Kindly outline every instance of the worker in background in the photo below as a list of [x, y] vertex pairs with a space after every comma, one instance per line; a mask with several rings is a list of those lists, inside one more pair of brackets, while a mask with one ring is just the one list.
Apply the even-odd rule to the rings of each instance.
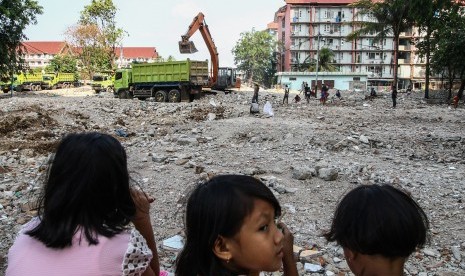
[[454, 96], [453, 101], [453, 105], [456, 110], [457, 106], [458, 108], [459, 98], [458, 95]]
[[258, 98], [259, 86], [256, 82], [254, 85], [254, 92], [252, 100], [252, 103], [258, 103]]
[[285, 101], [288, 106], [289, 89], [288, 85], [285, 85], [284, 93], [283, 104], [284, 105]]
[[392, 88], [392, 92], [391, 93], [393, 104], [393, 108], [396, 108], [397, 91], [397, 89], [396, 88], [393, 84]]
[[305, 89], [305, 97], [307, 101], [308, 104], [310, 102], [310, 98], [311, 94], [310, 88], [306, 82], [305, 86], [304, 91]]

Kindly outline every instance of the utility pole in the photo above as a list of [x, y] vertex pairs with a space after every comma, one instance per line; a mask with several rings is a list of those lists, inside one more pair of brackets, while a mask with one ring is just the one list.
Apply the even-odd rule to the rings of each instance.
[[316, 67], [316, 73], [315, 90], [315, 96], [317, 95], [318, 81], [318, 75], [319, 59], [319, 53], [320, 43], [320, 32], [318, 32], [317, 39], [317, 50]]
[[11, 81], [10, 88], [11, 97], [13, 97], [13, 90], [14, 74], [14, 62], [15, 61], [11, 60], [11, 68], [10, 77]]

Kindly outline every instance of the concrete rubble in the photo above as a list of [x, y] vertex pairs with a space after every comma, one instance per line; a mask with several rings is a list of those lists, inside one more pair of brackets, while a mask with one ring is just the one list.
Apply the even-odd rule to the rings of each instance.
[[[425, 210], [431, 222], [431, 241], [425, 248], [417, 251], [409, 259], [405, 267], [405, 275], [465, 275], [465, 217], [464, 204], [465, 174], [465, 108], [462, 103], [457, 110], [445, 105], [430, 105], [422, 99], [422, 94], [399, 94], [397, 109], [391, 109], [392, 104], [389, 94], [383, 94], [371, 101], [365, 100], [364, 93], [342, 92], [343, 101], [329, 100], [324, 107], [314, 97], [309, 104], [304, 102], [281, 105], [283, 93], [270, 90], [258, 92], [261, 112], [267, 100], [271, 103], [274, 116], [249, 113], [252, 89], [246, 88], [227, 94], [208, 95], [203, 99], [189, 103], [159, 103], [149, 100], [119, 100], [106, 93], [95, 95], [82, 88], [75, 90], [70, 89], [58, 95], [51, 92], [21, 93], [12, 98], [2, 96], [0, 100], [0, 132], [2, 136], [0, 143], [0, 275], [4, 275], [7, 259], [7, 252], [21, 226], [36, 214], [34, 203], [40, 190], [42, 177], [51, 151], [63, 135], [70, 132], [97, 131], [112, 134], [120, 140], [127, 150], [131, 174], [147, 192], [156, 198], [151, 210], [152, 222], [159, 247], [161, 265], [168, 271], [173, 271], [174, 262], [183, 233], [183, 207], [190, 190], [196, 182], [223, 173], [242, 173], [260, 178], [276, 195], [286, 213], [283, 220], [294, 234], [296, 259], [301, 275], [351, 275], [341, 247], [333, 243], [327, 243], [321, 234], [329, 228], [334, 208], [344, 194], [359, 184], [388, 183], [407, 189]], [[163, 244], [167, 240], [174, 243]]]

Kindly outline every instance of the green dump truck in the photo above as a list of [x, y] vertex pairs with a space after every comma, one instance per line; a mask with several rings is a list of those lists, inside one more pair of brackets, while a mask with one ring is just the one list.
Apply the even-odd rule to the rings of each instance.
[[100, 72], [93, 75], [92, 78], [91, 86], [93, 90], [97, 93], [104, 91], [105, 92], [113, 92], [114, 84], [114, 76], [113, 72]]
[[36, 74], [32, 73], [21, 73], [17, 75], [14, 75], [13, 82], [13, 88], [18, 92], [24, 91], [25, 90], [33, 91], [37, 91], [42, 89], [43, 79], [43, 75], [39, 73]]
[[74, 73], [45, 73], [43, 75], [42, 88], [45, 89], [57, 89], [74, 87], [75, 80], [75, 76]]
[[122, 99], [135, 97], [139, 99], [144, 99], [152, 97], [158, 102], [171, 102], [190, 101], [202, 97], [202, 87], [208, 85], [209, 81], [208, 64], [208, 60], [204, 61], [195, 61], [187, 59], [183, 61], [176, 61], [147, 63], [133, 64], [131, 69], [121, 69], [116, 72], [115, 77], [115, 86], [114, 95]]

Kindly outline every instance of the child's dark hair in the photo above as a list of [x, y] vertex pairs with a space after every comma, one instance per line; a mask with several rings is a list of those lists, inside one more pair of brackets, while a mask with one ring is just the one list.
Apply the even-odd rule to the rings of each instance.
[[80, 227], [89, 244], [98, 244], [98, 235], [111, 237], [125, 229], [136, 212], [136, 207], [130, 193], [129, 177], [126, 153], [119, 141], [110, 135], [98, 133], [82, 133], [78, 134], [70, 134], [64, 137], [58, 146], [52, 163], [48, 170], [43, 191], [39, 203], [38, 210], [40, 222], [35, 228], [26, 233], [39, 240], [48, 247], [55, 248], [63, 248], [72, 245], [72, 238]]
[[418, 247], [423, 247], [428, 239], [429, 222], [427, 216], [419, 205], [406, 193], [389, 185], [363, 185], [357, 187], [345, 195], [335, 211], [331, 229], [325, 236], [328, 241], [335, 241], [342, 246], [365, 255], [381, 255], [388, 258], [407, 257]]
[[250, 176], [238, 175], [221, 175], [213, 178], [205, 183], [199, 184], [190, 195], [187, 204], [185, 218], [186, 244], [177, 259], [176, 275], [181, 276], [185, 276], [190, 275], [194, 276], [233, 275], [233, 273], [228, 271], [221, 265], [220, 261], [213, 252], [214, 242], [220, 235], [224, 237], [232, 237], [239, 231], [246, 216], [253, 211], [255, 199], [261, 199], [271, 204], [275, 211], [275, 217], [280, 216], [281, 212], [281, 208], [278, 201], [268, 187], [260, 181]]

